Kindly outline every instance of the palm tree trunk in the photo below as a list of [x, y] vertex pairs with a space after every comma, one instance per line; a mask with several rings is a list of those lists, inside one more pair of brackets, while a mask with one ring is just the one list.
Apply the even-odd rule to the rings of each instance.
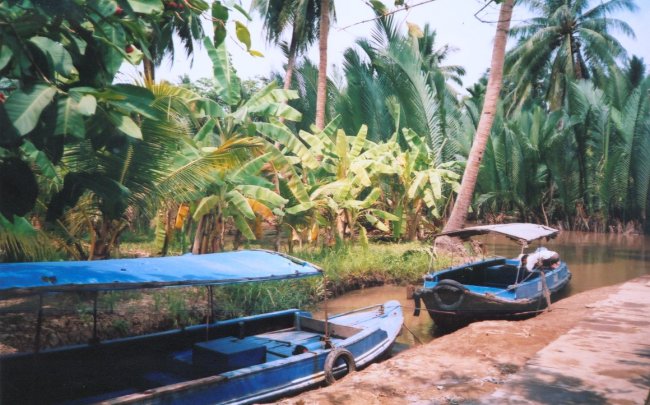
[[144, 57], [146, 58], [143, 58], [143, 64], [145, 81], [147, 82], [154, 83], [155, 81], [155, 69], [153, 61], [148, 58]]
[[489, 77], [482, 111], [476, 134], [468, 159], [462, 180], [460, 190], [449, 219], [444, 227], [444, 231], [456, 230], [462, 228], [466, 220], [468, 211], [473, 195], [480, 166], [495, 115], [502, 83], [505, 50], [513, 7], [514, 0], [504, 0], [501, 6], [494, 43]]
[[320, 30], [319, 37], [319, 47], [320, 55], [318, 79], [317, 90], [316, 113], [315, 124], [318, 129], [323, 129], [325, 125], [325, 114], [327, 91], [327, 60], [328, 40], [329, 28], [330, 0], [321, 0]]
[[289, 50], [287, 62], [287, 66], [284, 79], [284, 90], [288, 90], [291, 88], [293, 72], [295, 67], [296, 56], [297, 46], [297, 39], [296, 26], [294, 23], [294, 31], [292, 34]]

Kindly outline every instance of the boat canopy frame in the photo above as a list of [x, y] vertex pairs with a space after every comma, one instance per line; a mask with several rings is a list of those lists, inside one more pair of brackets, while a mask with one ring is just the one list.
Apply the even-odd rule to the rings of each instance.
[[214, 304], [213, 287], [216, 286], [245, 283], [284, 280], [323, 275], [323, 269], [311, 263], [282, 253], [259, 249], [196, 255], [188, 254], [180, 256], [145, 258], [115, 259], [92, 261], [32, 262], [22, 263], [0, 263], [0, 300], [30, 296], [38, 296], [38, 309], [36, 319], [36, 331], [34, 341], [34, 352], [39, 352], [41, 348], [41, 332], [44, 318], [43, 307], [43, 296], [49, 294], [83, 292], [90, 293], [93, 301], [93, 333], [89, 343], [98, 344], [98, 297], [100, 292], [177, 287], [206, 287], [208, 291], [209, 318], [206, 325], [214, 319], [213, 308]]
[[539, 239], [544, 239], [549, 240], [554, 238], [559, 234], [559, 230], [544, 225], [529, 223], [511, 223], [507, 224], [500, 224], [476, 226], [435, 234], [434, 239], [442, 236], [457, 237], [464, 240], [468, 240], [475, 236], [483, 235], [492, 233], [502, 235], [516, 242], [525, 247], [532, 242]]

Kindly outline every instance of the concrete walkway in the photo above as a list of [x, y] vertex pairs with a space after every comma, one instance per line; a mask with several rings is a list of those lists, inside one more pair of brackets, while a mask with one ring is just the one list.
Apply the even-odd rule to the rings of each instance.
[[594, 312], [569, 331], [538, 352], [521, 370], [502, 383], [503, 387], [478, 401], [485, 404], [649, 404], [650, 398], [650, 275], [622, 284], [618, 292], [594, 304]]

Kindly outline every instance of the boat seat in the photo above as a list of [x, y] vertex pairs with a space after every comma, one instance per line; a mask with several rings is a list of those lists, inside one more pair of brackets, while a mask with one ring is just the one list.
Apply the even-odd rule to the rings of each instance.
[[273, 332], [257, 335], [273, 341], [289, 344], [297, 344], [303, 341], [310, 340], [314, 338], [320, 338], [321, 334], [307, 331], [301, 331], [292, 330], [288, 331]]
[[221, 373], [263, 363], [266, 362], [266, 346], [253, 339], [246, 338], [242, 339], [234, 337], [226, 337], [218, 339], [197, 343], [193, 346], [192, 357], [192, 361], [195, 366], [213, 373]]

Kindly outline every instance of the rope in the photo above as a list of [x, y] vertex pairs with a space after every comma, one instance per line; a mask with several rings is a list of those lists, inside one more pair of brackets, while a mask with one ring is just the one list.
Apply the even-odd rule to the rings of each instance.
[[402, 323], [403, 327], [409, 332], [410, 332], [418, 344], [422, 345], [423, 344], [424, 344], [419, 338], [406, 324], [407, 323]]

